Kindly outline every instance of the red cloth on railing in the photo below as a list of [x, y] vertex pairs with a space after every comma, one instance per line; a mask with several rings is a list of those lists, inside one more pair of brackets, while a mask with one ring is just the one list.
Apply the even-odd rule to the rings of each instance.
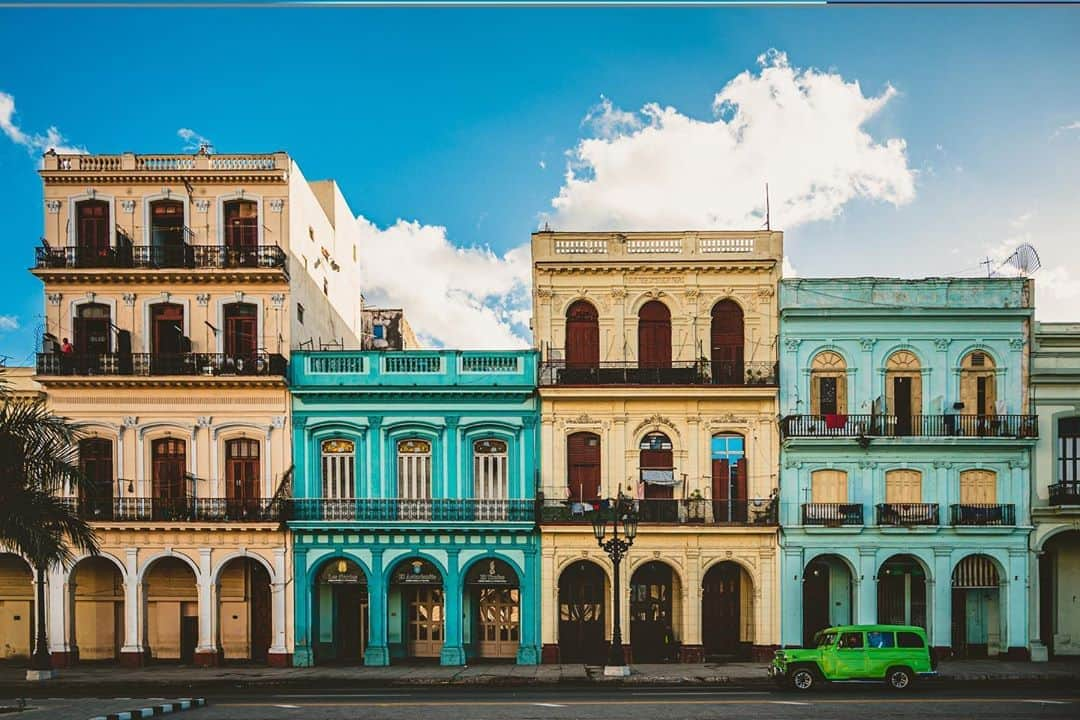
[[847, 417], [846, 415], [836, 414], [827, 414], [825, 417], [825, 425], [827, 429], [842, 429], [846, 425]]

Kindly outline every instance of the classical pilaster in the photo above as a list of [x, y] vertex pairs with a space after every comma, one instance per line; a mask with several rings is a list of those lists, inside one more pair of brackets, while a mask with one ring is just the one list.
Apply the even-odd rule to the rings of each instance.
[[199, 548], [198, 607], [198, 644], [195, 651], [195, 663], [204, 666], [213, 666], [219, 664], [221, 659], [220, 650], [217, 645], [217, 618], [219, 613], [218, 600], [218, 586], [213, 582], [212, 553], [211, 548]]
[[274, 547], [273, 552], [273, 561], [274, 575], [271, 585], [272, 629], [272, 643], [268, 652], [268, 664], [275, 667], [287, 667], [290, 663], [287, 642], [286, 631], [288, 620], [286, 613], [286, 579], [285, 547]]
[[125, 552], [124, 593], [124, 644], [121, 650], [120, 663], [126, 667], [138, 667], [145, 663], [145, 647], [142, 622], [143, 610], [141, 592], [141, 584], [138, 580], [138, 548], [128, 547]]

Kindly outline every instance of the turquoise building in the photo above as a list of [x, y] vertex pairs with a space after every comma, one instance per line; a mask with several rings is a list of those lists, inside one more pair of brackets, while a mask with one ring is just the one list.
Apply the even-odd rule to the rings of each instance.
[[925, 627], [935, 648], [956, 654], [1028, 657], [1028, 535], [1030, 531], [1030, 455], [1039, 427], [1029, 412], [1027, 359], [1033, 313], [1031, 284], [1025, 279], [858, 279], [783, 280], [780, 285], [781, 535], [781, 640], [787, 647], [805, 643], [823, 626], [851, 622], [913, 623]]
[[461, 665], [475, 658], [499, 658], [524, 664], [536, 664], [539, 656], [539, 568], [535, 516], [537, 440], [536, 357], [532, 351], [295, 352], [290, 367], [294, 431], [294, 488], [289, 524], [294, 544], [295, 666], [347, 661], [377, 666], [415, 658], [438, 659], [443, 665]]

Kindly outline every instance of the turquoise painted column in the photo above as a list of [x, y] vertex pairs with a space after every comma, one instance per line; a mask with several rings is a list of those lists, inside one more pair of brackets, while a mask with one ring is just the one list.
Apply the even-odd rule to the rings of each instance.
[[373, 416], [368, 419], [367, 444], [370, 448], [370, 465], [365, 471], [369, 493], [367, 497], [376, 498], [393, 497], [394, 493], [388, 493], [386, 488], [382, 487], [383, 479], [386, 474], [382, 470], [381, 465], [382, 445], [383, 441], [381, 432], [382, 416]]
[[313, 659], [311, 639], [311, 599], [310, 584], [307, 577], [308, 569], [307, 557], [308, 549], [294, 546], [294, 642], [293, 665], [297, 667], [309, 667], [313, 665]]
[[390, 664], [388, 647], [387, 608], [388, 588], [383, 566], [383, 548], [374, 548], [371, 552], [371, 575], [368, 579], [368, 640], [364, 655], [364, 665], [369, 666], [386, 666]]
[[950, 547], [934, 548], [934, 556], [933, 579], [932, 590], [928, 589], [932, 594], [932, 616], [929, 641], [932, 647], [942, 649], [951, 647], [952, 641], [951, 633], [952, 625], [952, 560]]
[[867, 548], [859, 547], [859, 577], [855, 578], [857, 586], [858, 605], [856, 609], [856, 624], [873, 624], [877, 622], [877, 605], [876, 552], [874, 547]]
[[520, 642], [516, 661], [520, 665], [536, 665], [539, 661], [539, 619], [541, 599], [539, 593], [539, 583], [535, 581], [539, 576], [538, 548], [533, 537], [531, 546], [526, 550], [524, 574], [519, 591], [520, 619]]
[[446, 425], [444, 432], [444, 440], [447, 450], [446, 459], [447, 467], [441, 476], [446, 484], [443, 488], [433, 488], [433, 497], [458, 498], [468, 495], [460, 485], [461, 474], [458, 467], [458, 450], [459, 440], [458, 433], [459, 419], [457, 415], [445, 417]]
[[1027, 555], [1026, 548], [1010, 549], [1008, 557], [1006, 599], [1007, 620], [1006, 635], [1006, 652], [1017, 659], [1026, 658], [1027, 650], [1028, 607], [1027, 576]]
[[523, 425], [522, 438], [525, 463], [525, 477], [521, 478], [520, 488], [523, 493], [519, 496], [511, 494], [511, 497], [519, 497], [523, 499], [530, 499], [536, 497], [536, 483], [535, 470], [539, 464], [537, 446], [537, 417], [532, 414], [523, 418]]
[[803, 575], [804, 567], [802, 547], [792, 547], [782, 549], [781, 562], [781, 644], [787, 647], [802, 645], [803, 583]]
[[459, 550], [455, 548], [447, 551], [448, 555], [447, 564], [447, 575], [444, 579], [444, 609], [445, 615], [444, 636], [444, 643], [440, 655], [440, 664], [447, 666], [459, 666], [465, 664], [465, 655], [462, 638], [462, 594], [464, 590], [462, 586], [459, 562]]

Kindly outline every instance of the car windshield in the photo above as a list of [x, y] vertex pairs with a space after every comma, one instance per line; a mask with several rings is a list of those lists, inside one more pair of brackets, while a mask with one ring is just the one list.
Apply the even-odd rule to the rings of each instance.
[[814, 645], [818, 648], [830, 646], [834, 643], [836, 637], [836, 632], [820, 632], [815, 636]]

